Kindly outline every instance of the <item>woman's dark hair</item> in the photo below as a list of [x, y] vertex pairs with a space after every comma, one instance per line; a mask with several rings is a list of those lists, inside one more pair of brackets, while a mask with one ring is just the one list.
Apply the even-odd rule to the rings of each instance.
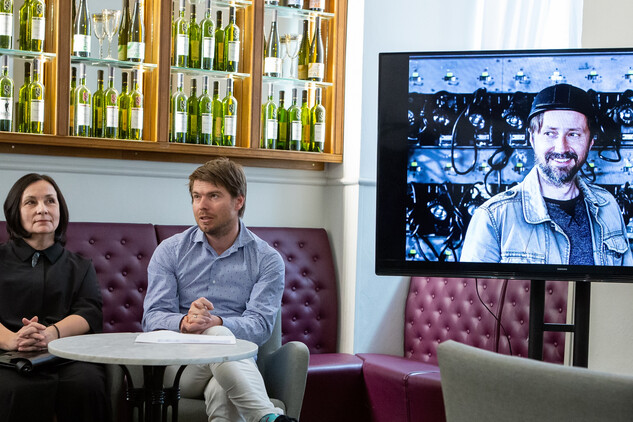
[[55, 231], [55, 241], [64, 244], [69, 218], [68, 208], [65, 200], [57, 184], [50, 176], [41, 174], [29, 173], [17, 180], [10, 190], [4, 202], [4, 211], [6, 222], [6, 229], [11, 239], [29, 238], [32, 235], [26, 231], [22, 225], [21, 220], [21, 204], [22, 196], [27, 187], [34, 183], [42, 180], [51, 184], [56, 192], [60, 210], [59, 224]]

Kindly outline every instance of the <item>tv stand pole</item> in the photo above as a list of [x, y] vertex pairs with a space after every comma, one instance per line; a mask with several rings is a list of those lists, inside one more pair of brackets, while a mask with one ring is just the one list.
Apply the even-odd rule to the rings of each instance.
[[545, 280], [532, 280], [530, 290], [529, 340], [528, 345], [528, 357], [541, 361], [543, 357], [543, 336], [545, 331], [556, 332], [573, 332], [573, 366], [588, 367], [588, 362], [590, 299], [590, 282], [584, 281], [576, 282], [575, 291], [573, 324], [557, 324], [544, 322], [545, 302]]

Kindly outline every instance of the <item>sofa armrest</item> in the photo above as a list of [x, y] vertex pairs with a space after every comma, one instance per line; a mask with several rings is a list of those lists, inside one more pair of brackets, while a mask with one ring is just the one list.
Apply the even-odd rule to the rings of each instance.
[[285, 344], [274, 352], [258, 358], [258, 363], [263, 376], [268, 394], [271, 397], [282, 401], [286, 407], [286, 414], [291, 417], [298, 419], [301, 411], [307, 376], [307, 372], [309, 360], [309, 351], [307, 347], [304, 343], [296, 341], [292, 341]]

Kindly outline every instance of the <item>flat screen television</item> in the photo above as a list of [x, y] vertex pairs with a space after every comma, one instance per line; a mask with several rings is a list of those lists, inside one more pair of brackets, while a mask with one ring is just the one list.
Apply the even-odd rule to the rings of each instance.
[[[569, 49], [563, 50], [383, 53], [379, 57], [376, 252], [376, 274], [381, 275], [413, 275], [561, 280], [597, 280], [633, 281], [633, 265], [630, 261], [633, 234], [633, 49]], [[568, 84], [586, 91], [595, 112], [593, 145], [576, 176], [595, 192], [608, 193], [613, 211], [607, 225], [590, 217], [573, 234], [561, 233], [560, 226], [547, 219], [550, 229], [513, 225], [508, 213], [495, 214], [495, 220], [478, 218], [468, 233], [473, 214], [490, 214], [490, 198], [521, 198], [522, 182], [535, 166], [535, 156], [530, 141], [527, 118], [536, 95], [546, 87]], [[519, 248], [520, 259], [506, 250], [495, 260], [461, 259], [474, 254], [463, 250], [466, 235], [476, 237], [484, 233], [490, 237], [478, 243], [478, 248]], [[569, 244], [560, 243], [561, 235], [580, 246], [592, 241], [597, 254], [587, 262], [568, 257]], [[519, 242], [509, 240], [513, 230], [524, 236]], [[532, 205], [524, 203], [514, 210], [516, 216]], [[499, 221], [506, 225], [504, 234], [500, 234]], [[554, 250], [562, 251], [557, 259]]]

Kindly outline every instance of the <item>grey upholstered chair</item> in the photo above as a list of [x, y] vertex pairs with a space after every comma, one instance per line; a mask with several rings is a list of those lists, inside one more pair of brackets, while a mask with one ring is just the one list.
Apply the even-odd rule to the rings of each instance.
[[583, 422], [588, 421], [630, 422], [633, 418], [633, 377], [593, 371], [583, 368], [571, 367], [503, 355], [479, 349], [452, 341], [446, 341], [437, 347], [442, 388], [446, 411], [447, 422], [496, 421], [530, 422], [565, 421]]

